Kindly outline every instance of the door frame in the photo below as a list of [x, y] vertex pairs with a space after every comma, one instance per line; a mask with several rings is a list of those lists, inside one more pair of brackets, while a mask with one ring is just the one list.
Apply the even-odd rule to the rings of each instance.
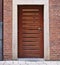
[[21, 5], [44, 5], [44, 58], [45, 60], [49, 60], [50, 58], [50, 51], [49, 38], [49, 0], [27, 0], [29, 1], [21, 0], [13, 0], [12, 5], [13, 3], [12, 9], [13, 9], [12, 13], [13, 11], [12, 16], [12, 59], [15, 59], [13, 60], [18, 59], [18, 22], [17, 24], [18, 20], [18, 16], [17, 18], [18, 14], [18, 7], [16, 6]]

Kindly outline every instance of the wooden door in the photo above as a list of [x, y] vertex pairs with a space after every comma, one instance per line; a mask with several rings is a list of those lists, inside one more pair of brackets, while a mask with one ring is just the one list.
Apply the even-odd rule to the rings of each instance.
[[21, 58], [43, 58], [44, 56], [44, 43], [43, 36], [44, 38], [43, 33], [43, 6], [41, 5], [42, 6], [36, 5], [20, 5], [22, 6], [18, 6], [18, 57]]

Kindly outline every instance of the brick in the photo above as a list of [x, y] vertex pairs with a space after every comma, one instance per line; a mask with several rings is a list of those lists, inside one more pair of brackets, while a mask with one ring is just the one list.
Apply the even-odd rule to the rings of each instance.
[[[49, 37], [50, 43], [50, 60], [60, 60], [60, 0], [49, 0], [49, 15], [50, 13], [49, 18], [49, 24], [50, 28], [49, 26], [50, 39]], [[3, 40], [4, 44], [3, 48], [4, 46], [3, 53], [4, 51], [4, 56], [3, 54], [5, 61], [7, 59], [11, 60], [9, 59], [12, 59], [12, 0], [4, 0], [4, 8], [3, 13], [4, 17], [3, 15], [4, 20], [3, 18], [4, 24], [4, 32], [3, 30], [4, 39]], [[7, 5], [7, 3], [8, 3], [8, 4]]]
[[49, 15], [50, 22], [49, 20], [50, 24], [50, 60], [60, 60], [60, 50], [59, 52], [60, 48], [60, 42], [59, 44], [60, 40], [59, 37], [60, 39], [60, 33], [59, 35], [60, 29], [60, 0], [50, 0], [49, 5], [50, 3], [50, 10], [49, 8], [50, 12], [49, 10], [50, 16]]
[[[4, 37], [3, 41], [4, 43], [3, 50], [4, 54], [3, 57], [4, 55], [4, 60], [8, 60], [6, 59], [11, 60], [12, 58], [12, 0], [4, 0], [4, 8], [3, 13], [4, 17], [3, 15], [4, 20], [3, 18], [4, 24], [4, 29], [3, 33]], [[7, 3], [8, 3], [8, 4], [7, 5]]]

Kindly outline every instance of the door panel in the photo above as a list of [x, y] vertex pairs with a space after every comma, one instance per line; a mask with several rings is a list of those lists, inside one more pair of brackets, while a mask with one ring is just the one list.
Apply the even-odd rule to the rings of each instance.
[[44, 29], [43, 24], [43, 6], [41, 5], [42, 6], [34, 5], [20, 5], [22, 6], [18, 6], [18, 57], [21, 58], [43, 58], [44, 56], [44, 43], [43, 36], [44, 38], [43, 33], [43, 27]]

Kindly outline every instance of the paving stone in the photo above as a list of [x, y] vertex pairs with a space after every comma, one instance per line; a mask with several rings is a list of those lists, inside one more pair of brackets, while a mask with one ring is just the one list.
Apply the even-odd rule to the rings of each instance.
[[48, 65], [45, 63], [36, 63], [39, 65]]
[[39, 61], [41, 62], [37, 61], [39, 62], [33, 61], [0, 61], [0, 65], [60, 65], [60, 61]]
[[46, 63], [48, 65], [57, 65], [57, 62], [55, 61], [44, 61], [44, 63]]
[[5, 61], [0, 61], [0, 65], [4, 65]]
[[39, 63], [44, 63], [44, 61], [37, 61], [36, 63], [41, 64]]
[[26, 61], [18, 61], [19, 65], [24, 65], [25, 64], [26, 65]]
[[12, 65], [13, 63], [13, 61], [5, 61], [3, 65]]
[[39, 65], [35, 62], [29, 61], [25, 63], [28, 65]]
[[60, 65], [60, 61], [57, 61], [57, 65]]
[[28, 65], [39, 65], [36, 63], [31, 63], [29, 64], [25, 64]]
[[26, 64], [19, 64], [22, 65], [28, 65]]
[[13, 61], [13, 63], [11, 64], [15, 65], [19, 65], [19, 61]]

